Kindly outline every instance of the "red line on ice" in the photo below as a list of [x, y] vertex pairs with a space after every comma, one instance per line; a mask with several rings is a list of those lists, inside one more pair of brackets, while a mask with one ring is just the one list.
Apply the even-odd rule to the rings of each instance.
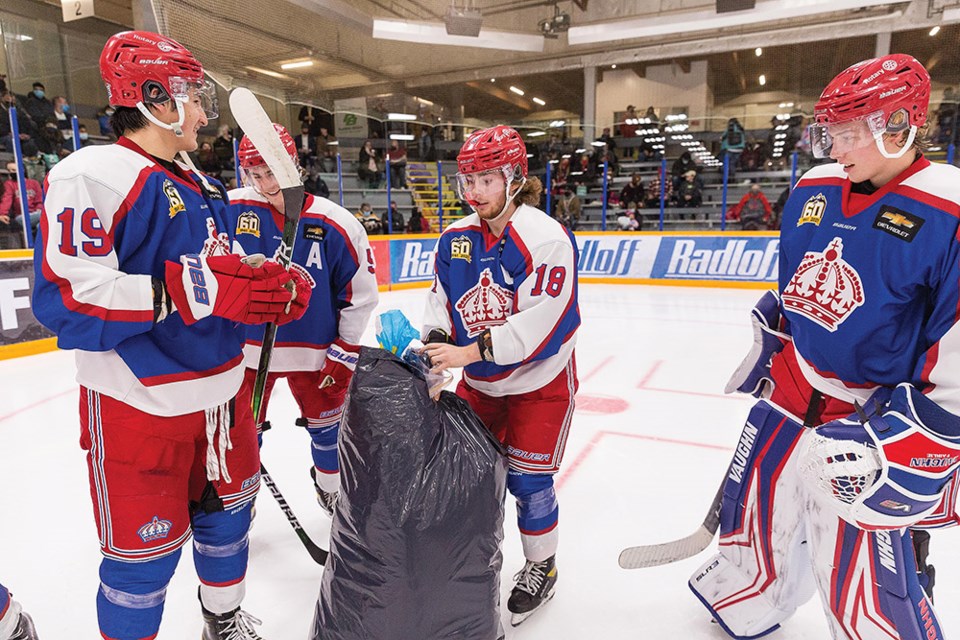
[[77, 393], [77, 388], [72, 388], [59, 393], [36, 401], [32, 403], [19, 408], [10, 413], [0, 416], [0, 422], [1, 422], [49, 402], [60, 398], [71, 393]]
[[602, 361], [595, 367], [579, 379], [581, 383], [585, 382], [595, 375], [601, 370], [607, 366], [614, 358], [614, 356], [609, 356]]

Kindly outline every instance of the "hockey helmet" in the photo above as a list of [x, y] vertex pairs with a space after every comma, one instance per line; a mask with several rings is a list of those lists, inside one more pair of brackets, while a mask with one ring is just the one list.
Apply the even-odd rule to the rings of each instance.
[[[238, 149], [238, 156], [240, 167], [246, 170], [266, 164], [260, 153], [257, 150], [249, 137], [245, 135], [240, 142]], [[277, 132], [284, 147], [293, 160], [294, 164], [299, 165], [299, 159], [296, 144], [286, 128], [279, 124], [273, 123], [274, 130]]]
[[516, 178], [526, 178], [528, 169], [526, 148], [518, 132], [512, 128], [504, 125], [498, 125], [491, 128], [479, 130], [468, 136], [457, 157], [458, 171], [462, 174], [475, 173], [509, 167]]
[[[905, 54], [892, 54], [864, 61], [851, 66], [836, 76], [823, 91], [814, 108], [814, 123], [811, 127], [811, 143], [816, 157], [828, 157], [838, 131], [845, 131], [847, 149], [875, 142], [883, 155], [892, 158], [900, 157], [910, 148], [918, 128], [926, 124], [931, 88], [930, 76], [924, 67], [913, 57]], [[886, 151], [882, 139], [884, 134], [896, 134], [907, 130], [911, 133], [900, 152], [892, 154]], [[855, 136], [857, 128], [867, 135]]]
[[194, 88], [208, 119], [217, 117], [216, 91], [212, 84], [205, 79], [202, 65], [187, 49], [173, 39], [155, 33], [143, 31], [126, 31], [114, 35], [106, 43], [100, 57], [100, 71], [107, 90], [109, 104], [115, 107], [131, 107], [146, 111], [141, 105], [161, 104], [173, 99], [179, 104], [190, 100], [190, 89]]

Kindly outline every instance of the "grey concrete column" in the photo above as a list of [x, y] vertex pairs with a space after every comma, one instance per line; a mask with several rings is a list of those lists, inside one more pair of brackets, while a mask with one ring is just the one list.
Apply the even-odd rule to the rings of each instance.
[[584, 71], [583, 112], [583, 124], [584, 142], [585, 146], [595, 139], [596, 123], [596, 101], [597, 79], [597, 66], [585, 66], [583, 70]]
[[891, 32], [881, 32], [876, 34], [875, 57], [881, 57], [890, 54], [891, 48], [891, 39], [892, 35]]

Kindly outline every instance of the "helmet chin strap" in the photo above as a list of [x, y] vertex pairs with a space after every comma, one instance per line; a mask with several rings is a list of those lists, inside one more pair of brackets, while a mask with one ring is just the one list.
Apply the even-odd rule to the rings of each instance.
[[883, 140], [883, 133], [876, 134], [874, 138], [881, 155], [889, 159], [897, 159], [902, 157], [905, 153], [911, 149], [918, 130], [917, 126], [910, 126], [909, 134], [902, 148], [897, 152], [891, 153], [886, 150]]
[[164, 129], [171, 130], [178, 137], [183, 137], [183, 133], [182, 126], [185, 119], [185, 113], [181, 101], [175, 98], [173, 98], [178, 114], [178, 121], [174, 123], [165, 123], [156, 118], [150, 111], [148, 107], [141, 101], [136, 104], [139, 111], [152, 123]]

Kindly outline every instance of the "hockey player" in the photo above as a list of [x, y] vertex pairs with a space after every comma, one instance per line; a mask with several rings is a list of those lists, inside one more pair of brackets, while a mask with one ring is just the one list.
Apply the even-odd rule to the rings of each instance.
[[102, 553], [97, 607], [101, 636], [115, 640], [154, 639], [160, 624], [166, 589], [191, 533], [204, 622], [203, 640], [260, 639], [251, 626], [256, 620], [240, 609], [245, 589], [251, 502], [259, 487], [259, 462], [253, 420], [234, 413], [233, 401], [242, 380], [243, 329], [237, 323], [288, 322], [302, 315], [311, 291], [301, 277], [270, 261], [255, 269], [232, 252], [226, 193], [220, 184], [187, 170], [174, 156], [197, 148], [197, 131], [216, 115], [213, 88], [205, 80], [202, 66], [181, 44], [155, 33], [131, 31], [111, 36], [101, 53], [100, 68], [114, 112], [111, 123], [120, 140], [114, 145], [86, 147], [64, 159], [49, 174], [35, 259], [36, 279], [33, 308], [37, 318], [57, 335], [59, 348], [76, 350], [80, 400], [81, 445], [87, 452], [90, 487]]
[[720, 625], [734, 638], [754, 638], [773, 631], [819, 588], [832, 636], [859, 640], [943, 638], [925, 583], [925, 544], [908, 527], [937, 527], [956, 523], [954, 478], [960, 457], [960, 374], [957, 366], [960, 298], [960, 170], [932, 163], [922, 154], [930, 90], [930, 75], [909, 55], [896, 54], [858, 63], [839, 74], [825, 89], [815, 107], [812, 141], [815, 154], [836, 161], [810, 169], [798, 182], [784, 209], [779, 264], [779, 296], [768, 292], [754, 309], [755, 347], [727, 386], [762, 398], [750, 413], [727, 477], [722, 501], [720, 551], [692, 576], [689, 585]]
[[17, 601], [13, 600], [11, 595], [4, 586], [0, 583], [0, 640], [40, 640], [38, 636], [31, 617], [25, 612]]
[[[306, 428], [311, 436], [313, 464], [310, 470], [321, 507], [331, 515], [339, 491], [338, 434], [346, 394], [358, 356], [359, 342], [378, 300], [378, 291], [372, 253], [363, 227], [350, 212], [327, 199], [307, 194], [303, 204], [293, 257], [293, 266], [312, 287], [311, 305], [302, 319], [278, 329], [260, 414], [264, 417], [272, 388], [277, 378], [285, 378], [302, 413], [296, 424]], [[243, 137], [237, 155], [248, 186], [229, 192], [236, 240], [246, 253], [278, 254], [283, 227], [283, 197], [276, 179], [248, 137]], [[238, 402], [250, 405], [264, 330], [263, 326], [249, 326], [244, 351], [246, 371]], [[285, 128], [274, 124], [294, 163], [299, 159], [296, 144]]]
[[458, 153], [458, 184], [461, 196], [476, 212], [448, 226], [437, 243], [435, 280], [426, 307], [423, 334], [426, 350], [436, 371], [465, 366], [457, 391], [505, 446], [509, 459], [508, 491], [517, 499], [518, 520], [526, 562], [508, 601], [514, 627], [552, 597], [557, 576], [555, 561], [558, 539], [558, 507], [552, 480], [559, 468], [573, 412], [577, 383], [574, 350], [580, 320], [577, 296], [577, 244], [568, 230], [536, 207], [543, 189], [537, 178], [528, 178], [526, 148], [516, 130], [502, 125], [472, 133]]

